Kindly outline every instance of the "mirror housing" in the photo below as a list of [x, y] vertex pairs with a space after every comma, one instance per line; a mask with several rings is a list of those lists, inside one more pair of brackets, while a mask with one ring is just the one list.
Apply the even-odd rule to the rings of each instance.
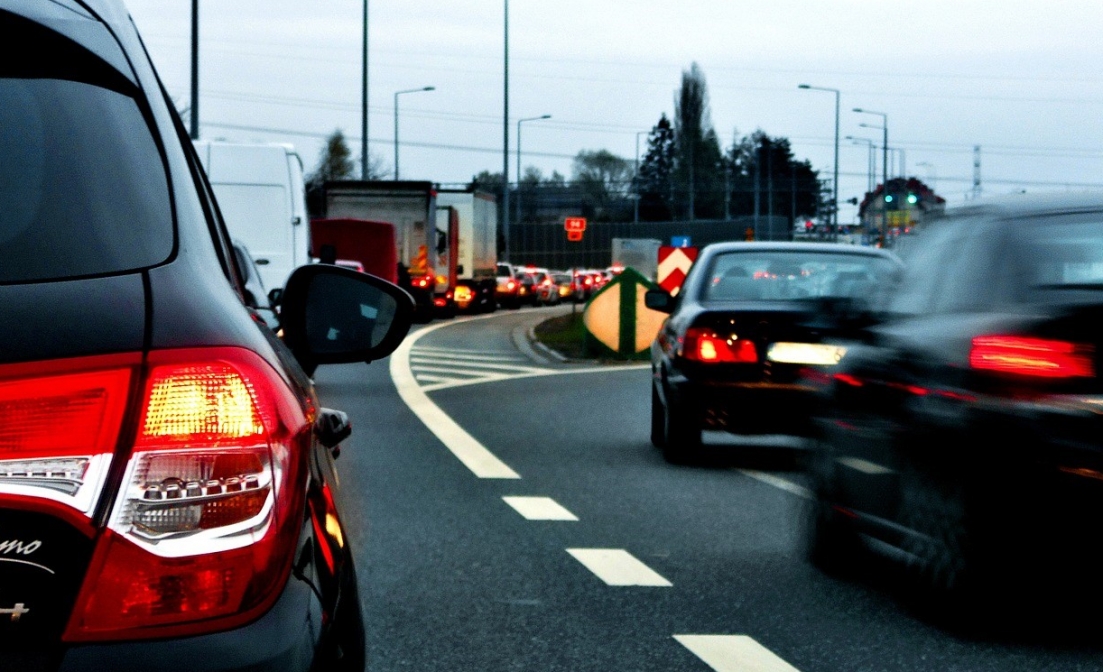
[[284, 291], [284, 288], [273, 288], [268, 293], [269, 306], [275, 308], [281, 305]]
[[661, 289], [650, 289], [645, 292], [645, 306], [649, 309], [669, 314], [674, 311], [676, 303], [676, 299], [666, 291]]
[[283, 292], [280, 316], [286, 344], [306, 371], [310, 374], [319, 364], [369, 362], [385, 357], [395, 350], [407, 334], [412, 322], [414, 301], [406, 291], [379, 277], [342, 267], [323, 264], [312, 264], [299, 267], [292, 273]]

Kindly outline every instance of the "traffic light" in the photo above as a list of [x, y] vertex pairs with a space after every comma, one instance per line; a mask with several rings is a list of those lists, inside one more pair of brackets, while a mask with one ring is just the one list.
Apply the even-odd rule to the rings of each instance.
[[894, 195], [886, 193], [884, 196], [885, 210], [897, 210], [899, 206], [898, 202]]
[[908, 193], [907, 198], [907, 204], [913, 205], [917, 203], [918, 199], [917, 195], [913, 193]]

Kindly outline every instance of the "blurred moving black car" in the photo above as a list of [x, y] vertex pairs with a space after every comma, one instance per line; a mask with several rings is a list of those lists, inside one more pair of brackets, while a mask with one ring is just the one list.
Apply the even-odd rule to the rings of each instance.
[[811, 389], [802, 378], [808, 369], [826, 369], [836, 364], [845, 352], [845, 346], [827, 341], [836, 334], [815, 324], [819, 312], [844, 304], [873, 301], [895, 281], [902, 267], [894, 255], [883, 250], [846, 245], [801, 243], [722, 243], [705, 246], [688, 274], [680, 293], [673, 297], [660, 289], [646, 292], [647, 307], [670, 313], [651, 348], [652, 377], [651, 440], [672, 463], [692, 457], [701, 441], [701, 429], [722, 430], [738, 434], [806, 434]]
[[412, 301], [407, 293], [378, 278], [334, 266], [310, 265], [296, 270], [282, 289], [282, 341], [252, 313], [243, 273], [194, 149], [121, 4], [110, 0], [0, 1], [0, 311], [5, 317], [0, 339], [0, 670], [150, 670], [173, 666], [194, 670], [361, 670], [365, 661], [363, 625], [350, 546], [343, 527], [333, 453], [351, 429], [345, 414], [320, 407], [307, 371], [322, 363], [376, 360], [394, 350], [409, 328]]
[[1051, 197], [1004, 197], [999, 203], [969, 205], [928, 224], [909, 252], [906, 274], [880, 322], [866, 331], [864, 345], [850, 350], [824, 388], [817, 420], [819, 443], [810, 467], [816, 499], [807, 524], [810, 559], [826, 568], [849, 568], [870, 548], [901, 561], [933, 606], [965, 605], [1009, 587], [1017, 597], [1024, 584], [1088, 569], [1091, 580], [1074, 587], [1076, 594], [1095, 582], [1100, 558], [1095, 537], [1103, 495], [1103, 380], [1099, 377], [1103, 327], [1103, 197], [1063, 195]]

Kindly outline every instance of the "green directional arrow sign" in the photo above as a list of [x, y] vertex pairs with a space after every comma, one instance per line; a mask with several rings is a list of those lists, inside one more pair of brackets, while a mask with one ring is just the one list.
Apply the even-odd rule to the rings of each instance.
[[645, 291], [659, 287], [633, 268], [627, 268], [588, 301], [583, 318], [583, 322], [587, 330], [596, 340], [620, 355], [629, 356], [646, 350], [658, 332], [666, 314], [646, 308], [644, 301]]

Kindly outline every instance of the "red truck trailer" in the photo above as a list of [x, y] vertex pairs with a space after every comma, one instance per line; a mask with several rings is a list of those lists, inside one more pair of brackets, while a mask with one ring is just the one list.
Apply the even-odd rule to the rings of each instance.
[[398, 284], [397, 265], [398, 261], [394, 225], [388, 222], [349, 218], [315, 219], [311, 221], [311, 240], [313, 253], [324, 260], [330, 255], [335, 259], [359, 262], [365, 272]]

